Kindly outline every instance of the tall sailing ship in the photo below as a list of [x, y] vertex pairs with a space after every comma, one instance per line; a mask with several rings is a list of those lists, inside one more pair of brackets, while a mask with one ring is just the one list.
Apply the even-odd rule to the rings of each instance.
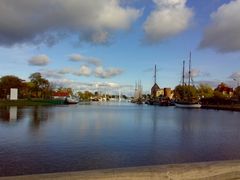
[[[201, 103], [200, 105], [199, 100], [193, 99], [193, 98], [189, 96], [189, 92], [188, 95], [185, 95], [185, 93], [182, 94], [184, 94], [182, 98], [183, 99], [179, 99], [175, 101], [175, 105], [176, 107], [187, 108], [201, 108]], [[185, 92], [186, 87], [187, 88], [189, 88], [189, 90], [192, 85], [193, 87], [193, 82], [191, 66], [191, 53], [190, 51], [189, 63], [188, 80], [188, 84], [185, 83], [185, 61], [183, 61], [183, 68], [182, 81], [182, 85]]]
[[134, 99], [130, 102], [138, 104], [143, 104], [143, 100], [142, 93], [143, 90], [142, 89], [141, 81], [139, 81], [139, 82], [135, 84], [135, 88]]

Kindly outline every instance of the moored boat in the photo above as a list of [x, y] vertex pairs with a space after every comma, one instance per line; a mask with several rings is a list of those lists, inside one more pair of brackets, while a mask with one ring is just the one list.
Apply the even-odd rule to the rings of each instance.
[[75, 104], [79, 103], [79, 100], [77, 98], [73, 97], [66, 97], [65, 102], [65, 104]]
[[186, 94], [187, 93], [183, 91], [191, 91], [189, 90], [191, 89], [189, 88], [194, 87], [193, 82], [191, 68], [191, 53], [190, 51], [189, 64], [188, 80], [188, 84], [185, 84], [185, 61], [183, 61], [183, 68], [182, 81], [183, 93], [183, 97], [175, 101], [175, 105], [176, 107], [185, 108], [201, 108], [201, 104], [200, 104], [199, 100], [195, 99], [189, 95], [189, 92]]
[[177, 107], [184, 108], [201, 108], [201, 104], [197, 102], [196, 103], [192, 102], [194, 103], [186, 102], [187, 103], [181, 102], [175, 102], [175, 106]]

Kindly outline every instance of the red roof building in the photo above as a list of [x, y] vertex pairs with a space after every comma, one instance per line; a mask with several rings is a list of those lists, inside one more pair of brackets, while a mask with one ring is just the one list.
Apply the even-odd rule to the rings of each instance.
[[53, 92], [53, 98], [56, 99], [62, 99], [67, 97], [71, 95], [70, 94], [69, 92]]
[[228, 87], [226, 84], [222, 83], [220, 84], [219, 84], [217, 88], [214, 90], [220, 92], [225, 95], [229, 95], [232, 96], [234, 91], [233, 92], [233, 88]]

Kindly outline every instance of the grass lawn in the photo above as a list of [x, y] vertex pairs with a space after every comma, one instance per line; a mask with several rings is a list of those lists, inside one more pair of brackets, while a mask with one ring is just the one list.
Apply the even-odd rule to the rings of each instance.
[[21, 100], [11, 100], [13, 101], [7, 100], [0, 100], [0, 106], [35, 106], [52, 105], [56, 105], [63, 104], [63, 101], [61, 100], [44, 99], [35, 99], [29, 100], [23, 99]]

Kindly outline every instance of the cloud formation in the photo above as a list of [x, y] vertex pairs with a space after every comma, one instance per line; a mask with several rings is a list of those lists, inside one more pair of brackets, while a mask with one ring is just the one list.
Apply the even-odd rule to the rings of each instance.
[[124, 71], [118, 68], [113, 68], [105, 69], [101, 66], [97, 66], [94, 71], [88, 66], [86, 65], [81, 65], [79, 69], [66, 67], [62, 69], [58, 70], [52, 70], [42, 69], [41, 71], [44, 76], [49, 78], [56, 79], [64, 78], [65, 76], [66, 75], [71, 74], [69, 75], [80, 76], [87, 76], [85, 77], [94, 76], [102, 79], [106, 79], [114, 77], [121, 74]]
[[120, 5], [120, 0], [74, 0], [16, 0], [0, 0], [0, 45], [9, 46], [16, 44], [28, 43], [37, 44], [44, 43], [51, 46], [66, 36], [71, 32], [79, 35], [80, 41], [85, 41], [97, 44], [107, 43], [113, 32], [117, 30], [126, 30], [130, 28], [132, 24], [141, 14], [141, 10]]
[[113, 68], [105, 69], [101, 66], [97, 67], [96, 66], [95, 72], [95, 76], [101, 78], [105, 79], [106, 78], [110, 78], [118, 75], [122, 73], [124, 71], [122, 70], [117, 68]]
[[240, 72], [235, 72], [230, 76], [229, 77], [229, 78], [235, 80], [233, 81], [237, 81], [240, 82]]
[[57, 72], [53, 70], [43, 70], [42, 68], [41, 73], [43, 76], [43, 77], [48, 78], [59, 79], [64, 78], [64, 75]]
[[187, 0], [153, 0], [156, 6], [156, 9], [152, 12], [151, 13], [146, 20], [143, 26], [145, 34], [145, 42], [152, 44], [160, 42], [165, 40], [182, 32], [188, 28], [190, 24], [191, 20], [193, 16], [193, 11], [185, 5]]
[[219, 7], [217, 11], [211, 14], [211, 23], [205, 30], [203, 38], [200, 43], [199, 47], [202, 48], [211, 48], [215, 49], [219, 52], [225, 53], [230, 52], [239, 51], [240, 49], [240, 22], [239, 18], [240, 0], [234, 0], [236, 1], [232, 1], [228, 4], [225, 4], [220, 7]]
[[[192, 78], [205, 77], [209, 77], [212, 75], [210, 73], [202, 71], [198, 69], [193, 68], [192, 70], [191, 68], [191, 76]], [[189, 76], [189, 74], [188, 69], [185, 73], [185, 77], [188, 78]]]
[[73, 75], [80, 76], [90, 76], [92, 73], [92, 71], [88, 66], [82, 65], [79, 70], [75, 71], [72, 72]]
[[107, 91], [109, 93], [113, 93], [114, 91], [118, 92], [118, 90], [125, 90], [129, 91], [130, 88], [134, 88], [133, 87], [132, 85], [124, 84], [123, 85], [113, 82], [94, 82], [88, 83], [75, 81], [68, 79], [64, 78], [62, 79], [56, 79], [51, 81], [54, 85], [56, 87], [70, 87], [74, 89], [75, 90], [85, 91], [85, 90], [94, 92], [95, 91], [101, 91], [105, 92]]
[[83, 62], [88, 64], [92, 64], [96, 66], [100, 66], [101, 64], [101, 60], [100, 60], [97, 58], [93, 57], [89, 57], [79, 54], [72, 54], [69, 56], [69, 60], [75, 62]]
[[29, 61], [28, 59], [28, 64], [34, 66], [46, 66], [50, 61], [48, 56], [43, 54], [41, 55], [33, 56]]

